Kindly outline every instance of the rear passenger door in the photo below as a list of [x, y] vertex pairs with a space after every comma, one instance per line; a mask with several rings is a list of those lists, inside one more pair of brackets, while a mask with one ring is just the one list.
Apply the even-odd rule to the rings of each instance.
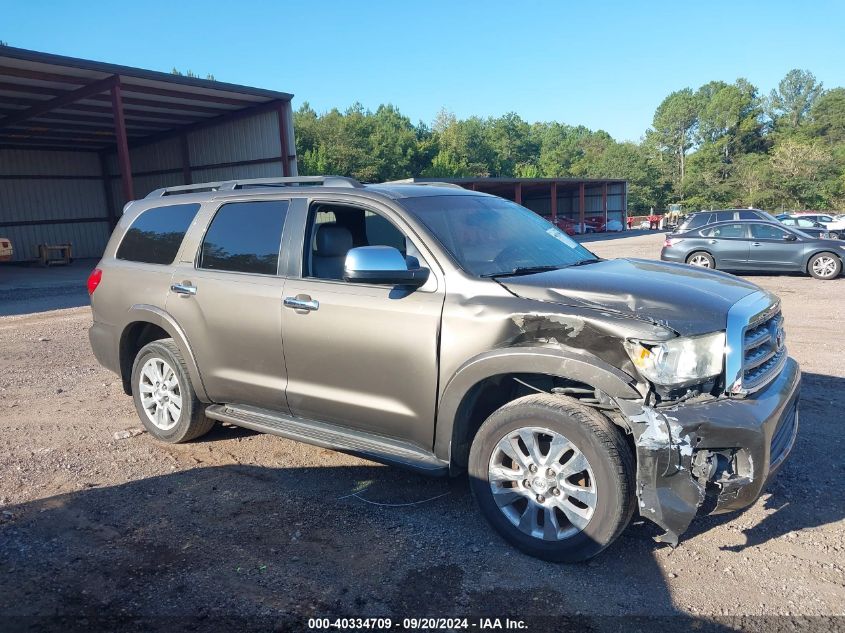
[[749, 244], [746, 225], [741, 223], [732, 223], [730, 224], [719, 224], [702, 230], [700, 234], [706, 241], [706, 245], [715, 259], [719, 268], [738, 269], [744, 268], [747, 264], [749, 252]]
[[284, 412], [288, 411], [285, 394], [286, 378], [281, 331], [281, 302], [285, 280], [279, 273], [279, 259], [283, 230], [290, 203], [287, 199], [216, 202], [200, 216], [206, 229], [190, 244], [185, 245], [173, 277], [166, 307], [183, 329], [194, 353], [205, 388], [214, 402], [247, 404]]

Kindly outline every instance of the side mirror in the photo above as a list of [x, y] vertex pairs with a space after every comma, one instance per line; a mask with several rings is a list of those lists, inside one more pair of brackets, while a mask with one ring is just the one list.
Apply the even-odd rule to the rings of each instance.
[[783, 238], [784, 241], [788, 241], [792, 242], [793, 241], [797, 241], [797, 236], [793, 234], [786, 234]]
[[420, 287], [427, 281], [430, 272], [427, 268], [419, 267], [409, 269], [406, 260], [396, 248], [385, 246], [364, 246], [350, 249], [346, 256], [344, 270], [344, 281], [383, 285]]

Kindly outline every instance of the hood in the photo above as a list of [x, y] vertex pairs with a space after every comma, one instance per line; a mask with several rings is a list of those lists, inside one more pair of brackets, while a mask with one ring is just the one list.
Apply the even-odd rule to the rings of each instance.
[[635, 259], [601, 260], [596, 263], [524, 276], [498, 278], [501, 284], [517, 296], [535, 300], [614, 311], [667, 326], [684, 336], [695, 335], [725, 329], [728, 311], [733, 304], [744, 297], [761, 289], [756, 285], [728, 274], [681, 264]]

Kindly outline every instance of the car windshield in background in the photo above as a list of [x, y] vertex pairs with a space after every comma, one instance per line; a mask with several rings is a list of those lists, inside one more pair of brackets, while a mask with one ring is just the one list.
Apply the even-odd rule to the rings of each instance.
[[457, 196], [422, 196], [402, 200], [403, 206], [421, 221], [452, 256], [463, 270], [478, 276], [500, 276], [538, 272], [598, 261], [597, 257], [556, 227], [528, 209], [503, 199], [494, 197], [461, 195]]

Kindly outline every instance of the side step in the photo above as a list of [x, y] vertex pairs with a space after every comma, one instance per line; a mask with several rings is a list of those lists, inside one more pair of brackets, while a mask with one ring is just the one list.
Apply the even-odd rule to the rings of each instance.
[[448, 463], [437, 458], [431, 453], [418, 448], [409, 443], [364, 433], [327, 423], [310, 420], [246, 405], [209, 405], [205, 412], [207, 417], [257, 431], [351, 454], [380, 462], [412, 469], [433, 476], [444, 476], [448, 474]]

